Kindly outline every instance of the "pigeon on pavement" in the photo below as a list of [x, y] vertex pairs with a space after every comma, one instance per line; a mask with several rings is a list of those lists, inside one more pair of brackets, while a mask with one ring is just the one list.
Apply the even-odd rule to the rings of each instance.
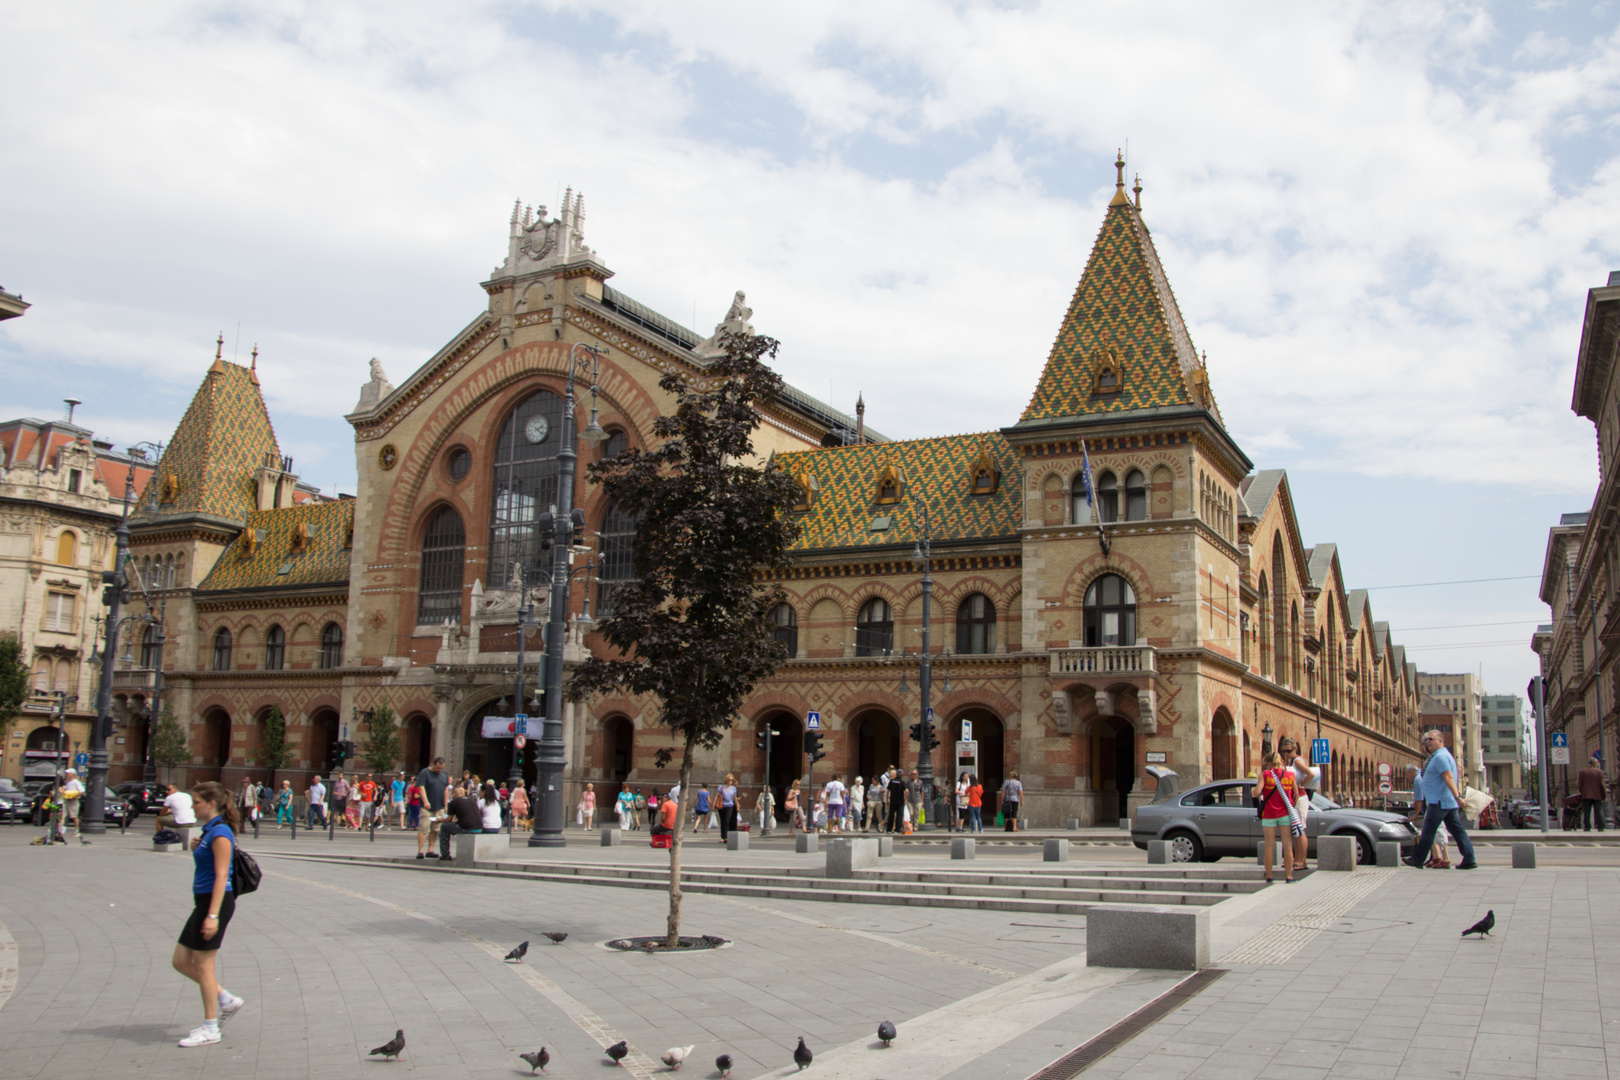
[[1461, 933], [1464, 938], [1472, 934], [1479, 934], [1483, 937], [1489, 936], [1495, 924], [1494, 911], [1489, 909], [1485, 917]]
[[663, 1054], [661, 1060], [673, 1071], [678, 1071], [686, 1058], [695, 1047], [690, 1045], [685, 1047], [672, 1047]]
[[505, 961], [516, 961], [521, 962], [528, 949], [529, 941], [523, 941], [516, 947], [509, 952], [504, 958]]
[[732, 1059], [729, 1054], [723, 1053], [716, 1058], [715, 1064], [721, 1078], [729, 1077], [732, 1067]]
[[568, 932], [543, 932], [543, 936], [551, 940], [557, 944], [561, 944], [568, 936]]
[[882, 1042], [885, 1047], [888, 1047], [897, 1036], [896, 1026], [890, 1021], [886, 1020], [880, 1023], [877, 1032], [878, 1037]]
[[622, 1040], [608, 1048], [606, 1052], [609, 1057], [613, 1060], [616, 1066], [622, 1066], [622, 1059], [628, 1055], [629, 1051], [626, 1041]]
[[397, 1029], [395, 1037], [385, 1044], [370, 1051], [368, 1055], [383, 1055], [385, 1059], [392, 1057], [397, 1060], [406, 1044], [402, 1029]]
[[796, 1064], [801, 1071], [812, 1063], [813, 1057], [812, 1051], [807, 1047], [802, 1036], [800, 1036], [793, 1056]]
[[550, 1054], [543, 1045], [538, 1051], [531, 1053], [519, 1053], [520, 1058], [528, 1063], [531, 1068], [531, 1075], [535, 1074], [536, 1070], [543, 1072], [550, 1059]]

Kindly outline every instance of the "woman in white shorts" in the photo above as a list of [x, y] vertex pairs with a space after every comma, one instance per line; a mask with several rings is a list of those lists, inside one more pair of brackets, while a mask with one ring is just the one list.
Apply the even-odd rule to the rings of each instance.
[[[1293, 769], [1299, 793], [1294, 805], [1302, 825], [1307, 825], [1311, 794], [1317, 789], [1321, 772], [1320, 768], [1309, 764], [1308, 760], [1300, 755], [1298, 744], [1291, 736], [1281, 736], [1278, 746], [1279, 753], [1284, 763]], [[1308, 849], [1308, 833], [1295, 838], [1296, 851], [1295, 862], [1296, 868], [1304, 868]]]

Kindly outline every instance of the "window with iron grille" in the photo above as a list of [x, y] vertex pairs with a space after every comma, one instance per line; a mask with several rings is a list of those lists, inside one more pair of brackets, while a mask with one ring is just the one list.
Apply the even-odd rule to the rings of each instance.
[[455, 622], [460, 621], [465, 543], [465, 532], [461, 517], [453, 508], [446, 506], [435, 512], [425, 530], [421, 551], [421, 571], [417, 624], [437, 624], [448, 618]]
[[609, 507], [604, 515], [600, 535], [598, 581], [598, 613], [609, 616], [613, 609], [613, 592], [635, 577], [633, 551], [636, 527], [635, 520], [615, 506]]
[[526, 563], [538, 556], [537, 517], [557, 501], [562, 411], [562, 399], [548, 390], [540, 390], [523, 399], [511, 412], [498, 437], [493, 468], [492, 503], [488, 581], [504, 584], [512, 579], [514, 563]]

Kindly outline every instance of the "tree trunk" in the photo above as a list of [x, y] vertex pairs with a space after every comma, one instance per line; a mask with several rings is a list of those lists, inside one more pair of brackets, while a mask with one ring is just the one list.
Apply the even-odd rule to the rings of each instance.
[[688, 806], [693, 803], [690, 784], [694, 766], [692, 736], [686, 738], [680, 772], [680, 795], [676, 824], [672, 837], [670, 852], [669, 909], [665, 947], [669, 949], [677, 949], [679, 945], [682, 893], [680, 883], [681, 855], [683, 828]]

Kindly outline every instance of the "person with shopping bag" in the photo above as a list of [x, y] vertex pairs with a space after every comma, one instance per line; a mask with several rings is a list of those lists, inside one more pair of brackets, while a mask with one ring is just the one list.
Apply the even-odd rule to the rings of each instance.
[[[1311, 795], [1319, 783], [1321, 768], [1312, 765], [1300, 754], [1299, 745], [1293, 737], [1284, 735], [1278, 740], [1278, 750], [1285, 766], [1293, 772], [1297, 790], [1294, 807], [1302, 826], [1308, 826], [1308, 817], [1311, 804]], [[1304, 870], [1308, 851], [1308, 835], [1303, 831], [1294, 837], [1296, 869]]]
[[1273, 881], [1274, 849], [1281, 831], [1285, 874], [1284, 883], [1292, 883], [1294, 879], [1296, 845], [1291, 837], [1303, 835], [1304, 827], [1299, 820], [1295, 806], [1299, 790], [1292, 769], [1286, 769], [1281, 755], [1275, 750], [1268, 750], [1263, 759], [1263, 770], [1255, 794], [1255, 803], [1263, 830], [1263, 859], [1266, 883]]

